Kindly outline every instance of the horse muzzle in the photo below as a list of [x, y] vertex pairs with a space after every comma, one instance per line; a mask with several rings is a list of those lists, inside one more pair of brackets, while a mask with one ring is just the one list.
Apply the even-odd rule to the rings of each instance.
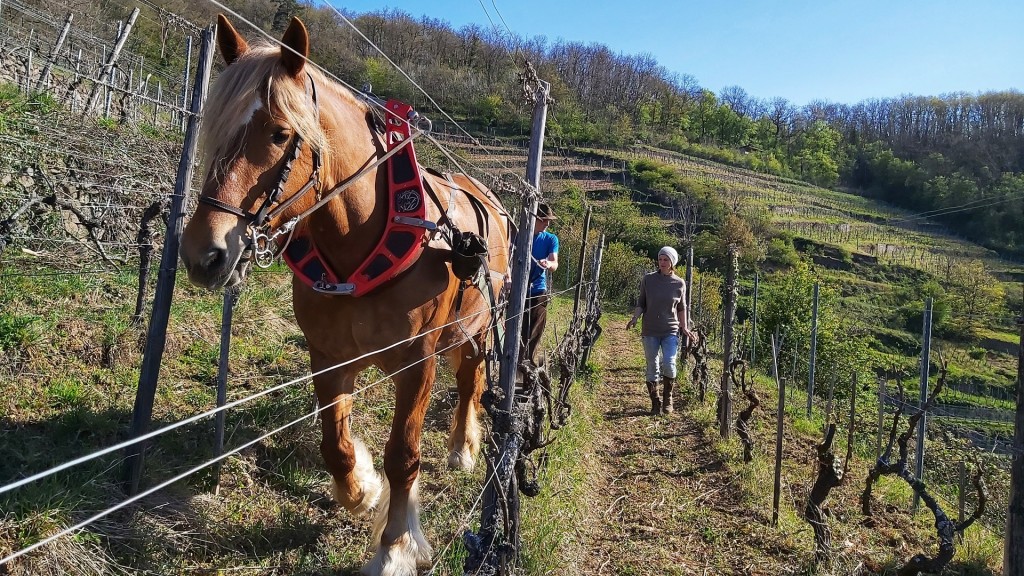
[[221, 246], [211, 245], [208, 250], [197, 255], [191, 254], [186, 250], [181, 250], [180, 256], [190, 281], [195, 285], [212, 290], [232, 287], [242, 282], [246, 276], [252, 261], [252, 251], [249, 247], [234, 251]]

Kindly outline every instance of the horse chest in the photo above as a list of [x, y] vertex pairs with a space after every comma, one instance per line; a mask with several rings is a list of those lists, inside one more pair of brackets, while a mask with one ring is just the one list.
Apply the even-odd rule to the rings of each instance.
[[[326, 296], [315, 293], [304, 285], [293, 285], [293, 306], [297, 321], [308, 342], [316, 342], [316, 347], [323, 352], [340, 357], [351, 357], [383, 349], [422, 333], [430, 331], [432, 326], [444, 324], [450, 312], [452, 298], [444, 288], [448, 284], [447, 279], [442, 283], [424, 278], [418, 278], [419, 274], [411, 274], [407, 281], [369, 297]], [[423, 340], [423, 346], [429, 346], [440, 334], [434, 333]], [[423, 290], [409, 291], [409, 286], [420, 286]], [[391, 294], [392, 289], [405, 295]], [[400, 345], [396, 350], [409, 349]]]

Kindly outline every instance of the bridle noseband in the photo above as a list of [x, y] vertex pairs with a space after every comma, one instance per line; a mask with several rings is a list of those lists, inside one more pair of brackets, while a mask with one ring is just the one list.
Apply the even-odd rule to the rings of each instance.
[[[319, 193], [321, 161], [320, 151], [314, 148], [312, 152], [313, 170], [307, 182], [294, 194], [284, 201], [280, 202], [294, 162], [301, 156], [304, 139], [297, 133], [286, 155], [286, 160], [280, 171], [277, 182], [271, 192], [265, 196], [262, 203], [255, 213], [251, 213], [212, 197], [203, 195], [199, 197], [198, 202], [239, 217], [246, 222], [250, 233], [250, 243], [247, 249], [255, 250], [257, 263], [261, 260], [272, 261], [276, 254], [272, 247], [272, 241], [281, 235], [290, 232], [293, 227], [287, 227], [270, 234], [269, 223], [276, 217], [311, 190], [316, 189]], [[305, 91], [311, 100], [314, 113], [318, 118], [319, 114], [316, 86], [311, 75], [307, 72], [308, 83]]]

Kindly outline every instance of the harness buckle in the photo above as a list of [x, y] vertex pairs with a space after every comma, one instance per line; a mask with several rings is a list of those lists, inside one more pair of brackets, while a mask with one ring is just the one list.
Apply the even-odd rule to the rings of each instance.
[[395, 223], [418, 227], [433, 231], [439, 229], [436, 223], [423, 219], [404, 216], [396, 216], [392, 219]]
[[333, 283], [329, 282], [324, 278], [313, 283], [312, 288], [317, 292], [330, 295], [351, 295], [355, 289], [355, 285], [352, 283]]

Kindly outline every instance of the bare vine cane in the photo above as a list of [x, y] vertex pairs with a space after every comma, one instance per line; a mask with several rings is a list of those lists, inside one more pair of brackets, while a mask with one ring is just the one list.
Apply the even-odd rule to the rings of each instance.
[[[898, 422], [906, 405], [904, 389], [898, 381], [899, 399], [886, 450], [869, 472], [865, 489], [861, 496], [862, 512], [871, 519], [871, 490], [874, 483], [883, 475], [894, 475], [903, 479], [922, 500], [935, 517], [935, 525], [939, 539], [939, 550], [933, 557], [918, 553], [896, 572], [898, 576], [915, 576], [921, 572], [937, 573], [942, 571], [955, 555], [955, 536], [973, 524], [984, 512], [987, 502], [987, 487], [984, 481], [982, 467], [978, 465], [974, 480], [974, 486], [978, 493], [978, 506], [969, 518], [959, 523], [951, 520], [928, 490], [927, 485], [913, 475], [908, 467], [909, 442], [921, 417], [933, 407], [939, 394], [946, 385], [947, 366], [944, 360], [940, 369], [938, 381], [925, 403], [909, 420], [905, 431], [896, 437]], [[894, 443], [899, 452], [899, 458], [894, 462], [889, 462]]]
[[709, 355], [706, 331], [701, 325], [693, 330], [696, 337], [692, 339], [688, 339], [683, 350], [683, 357], [691, 356], [694, 360], [694, 364], [691, 374], [691, 380], [698, 393], [699, 401], [704, 403], [710, 379], [708, 364], [708, 359]]
[[[751, 382], [748, 383], [746, 362], [737, 358], [730, 364], [730, 377], [733, 382], [733, 387], [740, 390], [749, 403], [747, 407], [741, 411], [736, 420], [737, 434], [743, 446], [743, 460], [746, 464], [752, 461], [753, 440], [750, 428], [750, 419], [753, 413], [760, 405], [760, 400]], [[737, 379], [736, 372], [738, 368], [741, 375]]]

